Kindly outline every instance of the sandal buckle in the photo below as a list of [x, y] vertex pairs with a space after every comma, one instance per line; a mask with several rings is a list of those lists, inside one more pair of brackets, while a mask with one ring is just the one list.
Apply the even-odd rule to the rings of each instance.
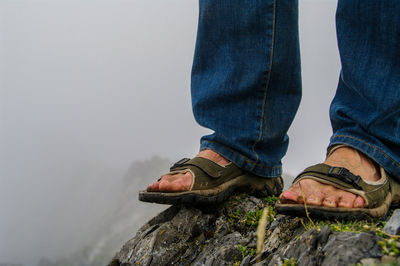
[[359, 185], [359, 183], [361, 179], [361, 177], [357, 175], [357, 176], [351, 173], [348, 169], [340, 167], [331, 167], [329, 170], [328, 174], [337, 178], [338, 178], [344, 182], [352, 185], [357, 189], [362, 189]]

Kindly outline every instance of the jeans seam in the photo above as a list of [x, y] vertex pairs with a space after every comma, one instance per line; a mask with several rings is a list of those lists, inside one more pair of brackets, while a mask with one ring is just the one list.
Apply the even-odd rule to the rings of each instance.
[[379, 152], [390, 160], [396, 165], [399, 167], [400, 167], [400, 164], [397, 162], [389, 155], [380, 149], [375, 146], [364, 141], [358, 138], [352, 136], [346, 135], [336, 135], [332, 138], [335, 139], [335, 137], [343, 137], [352, 139], [360, 142], [370, 147]]
[[255, 167], [258, 167], [272, 169], [277, 168], [281, 168], [281, 166], [270, 166], [264, 165], [260, 163], [256, 162], [258, 161], [253, 162], [248, 159], [248, 158], [229, 147], [221, 144], [215, 141], [209, 140], [204, 141], [216, 144], [223, 146], [223, 148], [230, 150], [233, 153], [240, 156], [246, 163], [253, 165], [252, 171]]
[[275, 32], [276, 8], [276, 0], [274, 0], [273, 3], [273, 13], [272, 30], [271, 43], [270, 58], [269, 63], [268, 72], [265, 89], [263, 99], [261, 110], [262, 114], [261, 114], [259, 130], [258, 138], [257, 139], [254, 143], [252, 147], [252, 151], [253, 151], [256, 157], [256, 161], [252, 164], [254, 165], [252, 170], [258, 165], [259, 157], [258, 153], [255, 150], [255, 146], [261, 141], [263, 133], [263, 123], [265, 116], [265, 104], [270, 81], [271, 77], [273, 58], [274, 52]]

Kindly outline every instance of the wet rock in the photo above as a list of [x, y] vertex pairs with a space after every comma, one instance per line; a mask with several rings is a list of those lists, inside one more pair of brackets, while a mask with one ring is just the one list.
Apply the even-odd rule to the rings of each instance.
[[396, 235], [400, 233], [400, 209], [396, 209], [389, 220], [386, 224], [383, 230], [385, 232], [392, 235]]

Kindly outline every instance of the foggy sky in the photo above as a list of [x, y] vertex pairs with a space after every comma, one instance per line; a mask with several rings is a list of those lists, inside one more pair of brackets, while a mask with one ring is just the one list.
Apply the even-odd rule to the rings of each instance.
[[[173, 160], [193, 156], [197, 151], [200, 137], [209, 131], [200, 127], [194, 122], [191, 112], [189, 85], [197, 21], [197, 0], [0, 0], [0, 262], [20, 262], [32, 266], [41, 255], [54, 258], [71, 252], [84, 241], [81, 236], [91, 231], [98, 218], [103, 216], [111, 198], [108, 192], [115, 188], [132, 161], [159, 155]], [[334, 22], [336, 0], [302, 0], [300, 4], [300, 23], [303, 83], [303, 102], [289, 133], [291, 146], [284, 160], [284, 171], [295, 174], [307, 166], [323, 160], [331, 131], [328, 114], [329, 103], [335, 92], [340, 67], [336, 45]]]

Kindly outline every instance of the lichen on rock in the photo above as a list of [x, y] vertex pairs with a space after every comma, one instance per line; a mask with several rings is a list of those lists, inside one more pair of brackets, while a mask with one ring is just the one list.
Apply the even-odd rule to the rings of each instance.
[[[378, 263], [382, 262], [382, 258], [388, 260], [388, 257], [398, 262], [397, 253], [385, 254], [382, 243], [390, 243], [382, 233], [376, 233], [370, 225], [364, 225], [365, 230], [351, 231], [343, 228], [354, 228], [341, 224], [337, 225], [331, 222], [318, 222], [310, 224], [306, 219], [298, 218], [275, 214], [273, 207], [276, 198], [259, 198], [244, 194], [239, 194], [231, 197], [224, 203], [212, 206], [173, 206], [156, 216], [142, 227], [133, 238], [126, 243], [109, 264], [110, 266], [125, 265], [253, 265], [258, 262], [263, 265], [367, 265], [373, 261]], [[266, 227], [263, 249], [260, 255], [256, 255], [256, 231], [259, 219], [264, 208], [269, 208], [270, 215]], [[393, 244], [388, 244], [387, 249], [394, 248]]]

